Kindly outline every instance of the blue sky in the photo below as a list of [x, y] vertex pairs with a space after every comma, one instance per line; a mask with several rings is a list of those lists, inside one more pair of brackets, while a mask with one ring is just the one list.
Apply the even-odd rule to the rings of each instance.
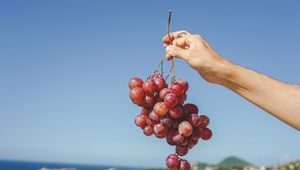
[[[166, 32], [166, 21], [168, 8], [174, 12], [171, 27], [173, 31], [184, 29], [203, 35], [218, 52], [227, 59], [240, 65], [248, 67], [285, 82], [299, 84], [300, 62], [299, 52], [300, 38], [300, 5], [299, 1], [187, 1], [70, 1], [25, 1], [0, 1], [0, 159], [30, 160], [138, 166], [164, 166], [165, 157], [174, 151], [173, 147], [167, 145], [165, 141], [143, 135], [140, 129], [134, 125], [133, 120], [140, 110], [131, 103], [128, 97], [128, 79], [137, 76], [145, 79], [155, 68], [164, 52], [161, 39]], [[207, 114], [211, 119], [211, 128], [215, 134], [209, 142], [201, 142], [186, 156], [187, 160], [216, 163], [227, 156], [236, 155], [258, 165], [271, 165], [300, 159], [299, 145], [300, 137], [298, 132], [223, 87], [207, 83], [181, 60], [175, 60], [175, 69], [177, 77], [185, 78], [191, 85], [187, 100], [199, 105], [201, 113]]]

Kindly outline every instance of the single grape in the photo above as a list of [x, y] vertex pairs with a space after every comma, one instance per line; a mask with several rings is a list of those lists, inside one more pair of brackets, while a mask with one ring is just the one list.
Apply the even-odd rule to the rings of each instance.
[[182, 107], [182, 117], [184, 118], [188, 118], [189, 114], [189, 113], [186, 107]]
[[151, 136], [154, 132], [153, 127], [152, 127], [149, 125], [145, 126], [145, 128], [143, 130], [144, 134], [147, 136]]
[[184, 107], [188, 110], [189, 114], [198, 114], [199, 110], [197, 106], [195, 104], [187, 103], [189, 104], [185, 104]]
[[144, 101], [143, 102], [143, 106], [149, 109], [152, 109], [155, 103], [155, 98], [152, 96], [146, 95]]
[[197, 144], [199, 140], [192, 140], [192, 141], [195, 147], [196, 144], [197, 146]]
[[182, 134], [183, 136], [187, 137], [191, 135], [193, 131], [193, 128], [191, 124], [187, 121], [182, 121], [180, 124], [179, 122], [178, 129], [179, 134]]
[[147, 95], [151, 95], [153, 96], [157, 89], [157, 87], [153, 80], [148, 80], [144, 81], [144, 82], [142, 86], [142, 88]]
[[171, 107], [175, 107], [177, 105], [178, 101], [178, 99], [176, 95], [172, 93], [168, 93], [164, 98], [164, 102], [167, 106], [171, 108]]
[[165, 135], [166, 134], [168, 129], [166, 127], [160, 123], [161, 124], [158, 124], [154, 125], [154, 133], [158, 135], [163, 135], [161, 134]]
[[161, 78], [155, 78], [154, 81], [157, 87], [157, 90], [160, 91], [164, 88], [167, 87], [166, 83], [163, 77], [159, 77]]
[[146, 116], [148, 115], [141, 114], [137, 115], [137, 117], [135, 119], [135, 124], [140, 127], [143, 128], [147, 125], [147, 122], [146, 121], [148, 117]]
[[172, 142], [173, 140], [175, 144], [181, 144], [184, 140], [184, 136], [180, 134], [177, 133], [179, 132], [175, 133], [173, 137], [172, 138]]
[[141, 105], [143, 101], [145, 93], [144, 95], [144, 93], [143, 89], [140, 87], [135, 87], [131, 89], [129, 95], [130, 98], [133, 103], [137, 105]]
[[173, 146], [177, 144], [173, 141], [172, 137], [173, 139], [173, 135], [174, 137], [177, 133], [178, 134], [177, 130], [171, 129], [167, 132], [166, 137], [166, 139], [168, 144]]
[[174, 119], [178, 118], [182, 116], [182, 110], [180, 106], [176, 106], [172, 108], [169, 110], [169, 113], [170, 117], [174, 118]]
[[191, 167], [190, 163], [186, 160], [182, 159], [180, 162], [179, 170], [190, 170], [191, 168]]
[[191, 138], [189, 138], [187, 146], [188, 149], [192, 149], [198, 142], [198, 140], [194, 140]]
[[208, 126], [209, 122], [209, 118], [205, 115], [201, 115], [200, 118], [201, 121], [200, 126], [204, 128]]
[[191, 136], [193, 140], [196, 140], [200, 139], [203, 135], [203, 128], [199, 126], [198, 127], [194, 127], [193, 132]]
[[156, 124], [160, 123], [160, 118], [156, 113], [152, 111], [152, 112], [149, 113], [148, 117], [152, 122], [150, 123]]
[[135, 87], [142, 87], [143, 83], [143, 80], [139, 78], [134, 78], [130, 79], [130, 80], [128, 84], [129, 88], [131, 89]]
[[157, 138], [161, 139], [165, 138], [166, 135], [164, 134], [158, 134], [154, 133], [154, 134]]
[[187, 147], [189, 140], [190, 139], [186, 138], [184, 140], [180, 145], [180, 146]]
[[178, 97], [178, 101], [177, 105], [182, 106], [183, 106], [183, 105], [185, 101], [187, 96], [185, 92], [184, 94], [183, 94], [179, 96]]
[[173, 82], [181, 85], [182, 85], [182, 86], [184, 90], [184, 92], [187, 92], [189, 88], [189, 86], [188, 82], [182, 79], [178, 79]]
[[166, 159], [166, 166], [170, 169], [176, 169], [180, 162], [180, 161], [179, 157], [175, 154], [170, 154]]
[[203, 128], [203, 132], [202, 139], [205, 140], [209, 140], [210, 139], [212, 135], [212, 131], [208, 128]]
[[171, 86], [171, 88], [170, 88], [172, 93], [176, 95], [177, 96], [182, 95], [184, 93], [184, 89], [183, 86], [177, 83], [173, 83]]
[[166, 115], [169, 110], [169, 109], [164, 102], [159, 102], [155, 104], [153, 110], [157, 115], [161, 117], [165, 115]]
[[159, 94], [159, 98], [163, 100], [164, 100], [165, 96], [169, 93], [170, 93], [170, 89], [166, 88], [162, 88], [164, 89], [160, 90]]
[[185, 156], [188, 152], [188, 148], [187, 147], [183, 147], [179, 145], [176, 145], [176, 149], [175, 149], [177, 154], [180, 156]]
[[192, 127], [196, 127], [200, 125], [201, 121], [200, 117], [196, 114], [190, 114], [188, 118], [188, 121], [194, 126]]
[[157, 123], [153, 121], [152, 121], [149, 117], [146, 121], [149, 126], [154, 127], [154, 125], [159, 123], [160, 122]]
[[171, 119], [168, 115], [166, 117], [165, 115], [162, 119], [161, 117], [161, 120], [160, 120], [163, 125], [169, 128], [172, 127], [173, 121], [172, 117]]

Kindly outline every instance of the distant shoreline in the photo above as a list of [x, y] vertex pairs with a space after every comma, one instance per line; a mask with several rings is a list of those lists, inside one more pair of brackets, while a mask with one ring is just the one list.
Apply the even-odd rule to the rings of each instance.
[[0, 169], [11, 170], [36, 170], [42, 168], [75, 168], [78, 170], [100, 170], [105, 169], [114, 168], [117, 170], [143, 170], [144, 168], [131, 167], [123, 166], [118, 166], [100, 165], [90, 164], [70, 163], [64, 163], [60, 162], [54, 163], [56, 162], [36, 161], [16, 160], [10, 160], [2, 159], [4, 160], [0, 160]]

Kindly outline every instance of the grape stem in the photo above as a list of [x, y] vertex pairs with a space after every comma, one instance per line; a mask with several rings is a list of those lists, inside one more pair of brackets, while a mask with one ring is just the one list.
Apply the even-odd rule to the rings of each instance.
[[165, 57], [164, 55], [160, 61], [159, 65], [158, 65], [156, 70], [155, 70], [153, 74], [157, 73], [161, 73], [163, 76], [163, 63], [165, 59]]
[[[170, 40], [172, 46], [172, 42], [170, 34], [170, 24], [171, 20], [172, 12], [170, 9], [169, 12], [167, 24], [167, 33]], [[174, 64], [174, 57], [172, 57], [172, 64], [171, 68], [172, 76], [171, 82], [172, 84], [175, 80]]]
[[[160, 62], [153, 74], [162, 74], [163, 76], [163, 64], [165, 59], [167, 58], [165, 54], [160, 61]], [[172, 84], [175, 80], [174, 64], [174, 57], [172, 57], [172, 63], [171, 68], [167, 76], [166, 75], [166, 79], [168, 79], [170, 75], [171, 72], [172, 76], [171, 81]], [[170, 25], [172, 12], [173, 11], [169, 10], [167, 24], [167, 34], [170, 40], [171, 40], [171, 39], [170, 32]], [[172, 45], [172, 41], [171, 41], [171, 45]]]

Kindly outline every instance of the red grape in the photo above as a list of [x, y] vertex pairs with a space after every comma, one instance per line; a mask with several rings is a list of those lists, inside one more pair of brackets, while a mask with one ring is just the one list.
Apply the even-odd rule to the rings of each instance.
[[145, 126], [145, 128], [143, 130], [144, 134], [147, 136], [151, 136], [154, 132], [153, 128], [149, 125]]
[[190, 114], [188, 118], [188, 121], [194, 126], [192, 127], [196, 127], [200, 125], [201, 121], [200, 117], [196, 114]]
[[173, 129], [171, 130], [169, 130], [166, 135], [166, 139], [168, 144], [174, 146], [172, 145], [176, 145], [176, 144], [173, 139], [173, 135], [174, 136], [179, 133], [175, 130]]
[[187, 147], [189, 140], [190, 139], [186, 138], [184, 140], [180, 145], [180, 146]]
[[173, 107], [177, 105], [178, 101], [178, 99], [176, 95], [172, 93], [168, 93], [164, 98], [164, 103], [169, 107]]
[[187, 118], [189, 115], [189, 113], [186, 107], [182, 107], [182, 117], [183, 117]]
[[168, 116], [164, 116], [166, 117], [161, 118], [161, 123], [165, 126], [169, 128], [170, 127], [172, 127], [173, 121], [173, 119]]
[[152, 111], [152, 112], [149, 113], [148, 118], [153, 122], [151, 123], [156, 124], [160, 123], [160, 118], [156, 113]]
[[189, 114], [198, 114], [199, 110], [197, 106], [193, 104], [189, 103], [187, 104], [185, 104], [184, 107], [188, 110]]
[[162, 139], [165, 137], [165, 134], [158, 134], [154, 133], [154, 134], [157, 138]]
[[176, 153], [180, 156], [185, 156], [188, 152], [188, 148], [187, 147], [179, 146], [181, 145], [176, 145]]
[[164, 134], [165, 135], [166, 134], [168, 129], [163, 125], [161, 123], [159, 124], [154, 125], [154, 133], [158, 135], [160, 135]]
[[171, 92], [177, 96], [182, 95], [184, 93], [184, 89], [182, 85], [175, 83], [171, 85]]
[[162, 88], [164, 89], [160, 90], [159, 94], [159, 98], [163, 100], [164, 100], [165, 96], [169, 93], [170, 93], [170, 89], [166, 88]]
[[178, 130], [179, 134], [181, 134], [186, 137], [190, 136], [192, 134], [193, 130], [193, 128], [191, 124], [187, 121], [182, 121], [178, 126]]
[[212, 135], [212, 131], [208, 128], [203, 128], [203, 132], [202, 139], [205, 140], [209, 140], [210, 139]]
[[161, 117], [162, 116], [166, 115], [169, 110], [169, 109], [164, 102], [159, 102], [155, 104], [153, 110], [157, 115]]
[[147, 121], [147, 115], [141, 114], [139, 114], [135, 119], [135, 124], [140, 127], [143, 128], [147, 125], [146, 119]]
[[135, 87], [142, 87], [143, 83], [143, 80], [139, 78], [134, 78], [130, 79], [130, 80], [128, 84], [129, 88], [131, 89]]
[[137, 105], [141, 105], [143, 101], [145, 93], [144, 95], [144, 93], [143, 89], [140, 87], [135, 87], [131, 89], [129, 95], [130, 98], [133, 103]]
[[170, 169], [176, 169], [180, 162], [180, 161], [179, 157], [175, 154], [171, 154], [167, 157], [166, 162], [166, 166]]
[[149, 108], [147, 109], [152, 109], [155, 103], [155, 98], [152, 96], [146, 95], [144, 100], [143, 103], [144, 107]]
[[191, 167], [190, 163], [186, 160], [182, 159], [180, 162], [179, 170], [190, 170], [191, 168]]
[[154, 81], [157, 87], [157, 90], [160, 91], [167, 86], [165, 80], [164, 81], [163, 77], [159, 78], [155, 78]]
[[157, 87], [153, 80], [148, 80], [144, 81], [144, 82], [142, 86], [142, 88], [147, 95], [154, 95], [155, 91], [156, 93]]
[[194, 140], [190, 138], [187, 146], [189, 148], [187, 149], [192, 149], [198, 142], [198, 140]]
[[189, 87], [189, 84], [187, 83], [188, 82], [182, 79], [177, 79], [177, 81], [176, 79], [174, 83], [176, 83], [182, 85], [182, 86], [184, 90], [184, 92], [187, 92]]
[[208, 126], [209, 122], [209, 118], [205, 115], [201, 115], [200, 118], [201, 121], [200, 126], [203, 127], [203, 128]]
[[158, 122], [159, 123], [155, 122], [149, 118], [146, 120], [146, 121], [149, 126], [154, 127], [154, 125], [160, 123]]
[[174, 134], [176, 135], [172, 137], [172, 141], [174, 141], [174, 143], [179, 144], [181, 144], [184, 140], [184, 136], [180, 134], [178, 134], [178, 132]]
[[176, 104], [182, 106], [183, 105], [185, 101], [187, 96], [185, 92], [184, 94], [183, 94], [179, 96], [178, 97], [178, 104]]
[[199, 125], [197, 128], [196, 126], [193, 130], [192, 136], [191, 134], [193, 140], [197, 140], [201, 138], [203, 134], [203, 130]]
[[182, 110], [180, 106], [176, 106], [176, 107], [171, 108], [169, 111], [170, 116], [175, 119], [181, 117], [182, 115]]

